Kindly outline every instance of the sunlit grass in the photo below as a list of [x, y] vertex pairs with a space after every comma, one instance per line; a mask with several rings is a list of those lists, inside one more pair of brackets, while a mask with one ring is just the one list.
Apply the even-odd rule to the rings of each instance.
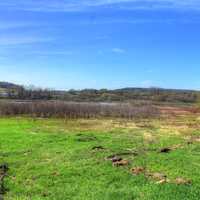
[[[0, 119], [0, 163], [8, 163], [9, 167], [9, 173], [5, 181], [5, 185], [8, 190], [4, 196], [6, 200], [41, 200], [45, 199], [50, 200], [127, 200], [172, 200], [198, 200], [200, 196], [200, 143], [196, 142], [188, 145], [186, 140], [193, 135], [200, 136], [200, 131], [198, 128], [198, 119], [191, 117], [176, 118], [178, 119], [144, 120], [131, 121], [108, 119], [95, 119], [87, 120], [83, 119], [75, 120], [47, 119], [15, 118], [5, 118]], [[164, 173], [171, 181], [170, 183], [158, 184], [143, 175], [135, 176], [130, 173], [130, 169], [136, 166], [144, 166], [148, 171]], [[130, 152], [134, 151], [139, 155], [126, 155], [121, 157], [130, 161], [130, 165], [122, 167], [113, 167], [112, 162], [105, 159], [108, 156], [125, 152]], [[166, 147], [170, 147], [181, 143], [182, 147], [165, 154], [159, 153], [159, 149]], [[173, 182], [178, 176], [192, 181], [191, 185], [178, 185]], [[103, 150], [93, 150], [94, 146], [102, 146]]]

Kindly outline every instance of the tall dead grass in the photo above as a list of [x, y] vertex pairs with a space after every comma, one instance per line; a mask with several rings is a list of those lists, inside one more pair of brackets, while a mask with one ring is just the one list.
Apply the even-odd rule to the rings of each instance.
[[26, 115], [34, 117], [42, 117], [46, 118], [48, 117], [71, 118], [88, 118], [105, 117], [132, 118], [140, 117], [144, 118], [153, 117], [159, 116], [159, 110], [153, 106], [148, 104], [149, 105], [142, 105], [138, 106], [132, 105], [128, 103], [79, 103], [59, 101], [30, 101], [28, 102], [4, 101], [0, 103], [0, 116], [7, 116]]

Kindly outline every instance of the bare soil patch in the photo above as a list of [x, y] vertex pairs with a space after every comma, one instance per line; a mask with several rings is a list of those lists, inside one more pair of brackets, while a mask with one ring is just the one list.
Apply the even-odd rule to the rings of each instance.
[[192, 181], [187, 179], [181, 178], [176, 178], [175, 181], [176, 184], [179, 185], [187, 185], [192, 183]]
[[187, 107], [169, 106], [158, 106], [156, 107], [160, 110], [161, 114], [166, 115], [178, 116], [193, 115], [200, 112], [200, 111], [194, 108]]
[[134, 175], [139, 175], [145, 173], [145, 168], [143, 167], [133, 167], [135, 168], [131, 168], [130, 172]]

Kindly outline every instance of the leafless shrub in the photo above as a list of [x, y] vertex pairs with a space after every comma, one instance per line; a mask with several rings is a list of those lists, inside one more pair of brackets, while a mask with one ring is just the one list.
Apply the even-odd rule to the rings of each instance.
[[87, 118], [106, 117], [131, 118], [141, 117], [143, 118], [154, 117], [159, 116], [159, 110], [154, 107], [150, 105], [135, 106], [128, 103], [79, 103], [59, 101], [35, 101], [21, 102], [12, 101], [8, 102], [0, 102], [0, 116], [9, 116], [22, 115], [26, 115], [34, 117], [50, 117], [73, 118]]

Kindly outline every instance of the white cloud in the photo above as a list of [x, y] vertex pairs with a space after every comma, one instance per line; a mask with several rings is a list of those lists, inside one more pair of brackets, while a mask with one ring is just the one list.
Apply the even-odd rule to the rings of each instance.
[[126, 52], [124, 49], [118, 48], [113, 48], [112, 51], [114, 53], [122, 54]]

